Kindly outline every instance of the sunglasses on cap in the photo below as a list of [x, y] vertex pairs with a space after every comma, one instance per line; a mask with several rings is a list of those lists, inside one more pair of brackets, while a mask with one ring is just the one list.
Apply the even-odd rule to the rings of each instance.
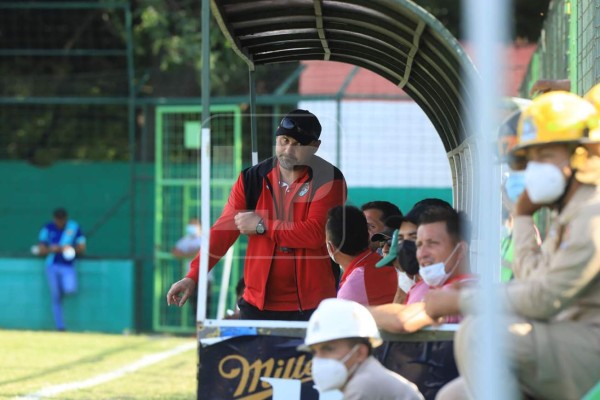
[[296, 121], [291, 118], [287, 117], [284, 117], [281, 121], [279, 125], [281, 127], [287, 130], [294, 130], [299, 133], [310, 137], [316, 140], [316, 139], [312, 133], [304, 130], [298, 125]]
[[381, 248], [385, 247], [387, 245], [389, 247], [390, 247], [392, 243], [392, 239], [390, 239], [384, 240], [386, 239], [378, 241], [378, 247]]

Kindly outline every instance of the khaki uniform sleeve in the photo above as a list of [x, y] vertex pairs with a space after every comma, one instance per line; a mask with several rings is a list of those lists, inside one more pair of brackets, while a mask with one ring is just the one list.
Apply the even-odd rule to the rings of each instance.
[[516, 279], [523, 279], [528, 277], [541, 266], [545, 265], [544, 256], [541, 249], [536, 240], [537, 234], [532, 216], [515, 216], [513, 223], [513, 231], [514, 253], [512, 268]]
[[[549, 319], [570, 305], [600, 274], [600, 215], [592, 210], [585, 212], [584, 208], [563, 230], [562, 241], [554, 251], [546, 257], [540, 256], [539, 250], [522, 245], [518, 248], [520, 262], [527, 261], [530, 270], [543, 269], [544, 273], [536, 273], [522, 280], [518, 279], [509, 283], [504, 290], [500, 290], [499, 294], [502, 302], [505, 306], [522, 316], [537, 319]], [[536, 259], [538, 264], [533, 264]]]
[[[519, 250], [531, 254], [520, 254], [520, 259], [527, 261], [529, 270], [528, 277], [518, 278], [497, 288], [496, 295], [502, 307], [506, 310], [527, 318], [548, 320], [570, 306], [587, 290], [592, 290], [591, 286], [600, 275], [600, 210], [589, 210], [580, 214], [565, 227], [562, 242], [558, 246], [556, 240], [550, 240], [544, 244], [543, 253], [531, 241], [529, 247], [522, 242]], [[466, 315], [478, 313], [478, 289], [463, 289], [460, 294], [459, 305], [462, 313]], [[534, 237], [528, 234], [528, 238]]]

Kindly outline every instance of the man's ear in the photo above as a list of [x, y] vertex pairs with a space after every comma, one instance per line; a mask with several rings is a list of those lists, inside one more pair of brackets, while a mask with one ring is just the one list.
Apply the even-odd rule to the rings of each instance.
[[360, 345], [359, 343], [359, 348], [357, 352], [359, 361], [361, 362], [368, 358], [369, 356], [369, 349], [367, 344], [363, 343], [361, 343]]
[[321, 142], [321, 140], [316, 140], [314, 141], [309, 145], [315, 148], [314, 150], [315, 152], [319, 149]]

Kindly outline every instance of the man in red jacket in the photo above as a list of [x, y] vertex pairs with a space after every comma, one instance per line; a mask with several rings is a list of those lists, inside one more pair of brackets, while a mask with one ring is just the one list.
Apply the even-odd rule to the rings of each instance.
[[[346, 183], [341, 171], [315, 154], [320, 145], [321, 126], [316, 116], [305, 110], [293, 110], [282, 119], [276, 132], [276, 156], [243, 171], [234, 185], [222, 214], [211, 229], [209, 269], [214, 266], [241, 234], [249, 235], [244, 269], [245, 291], [239, 302], [241, 319], [285, 320], [308, 320], [322, 299], [336, 296], [336, 281], [325, 243], [325, 226], [328, 209], [345, 203], [347, 192]], [[167, 294], [167, 303], [182, 306], [196, 289], [199, 267], [199, 256], [196, 256], [186, 277], [172, 285]]]

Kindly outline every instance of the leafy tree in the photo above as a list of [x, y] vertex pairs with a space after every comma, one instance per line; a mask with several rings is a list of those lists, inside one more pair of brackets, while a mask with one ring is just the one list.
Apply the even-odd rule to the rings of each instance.
[[[51, 103], [42, 105], [8, 105], [0, 108], [0, 117], [4, 123], [0, 129], [0, 159], [26, 159], [44, 166], [56, 159], [124, 160], [129, 158], [126, 109], [125, 105], [63, 104]], [[201, 0], [132, 0], [136, 96], [141, 97], [187, 97], [200, 95], [201, 41]], [[0, 65], [0, 96], [11, 97], [126, 97], [128, 93], [127, 58], [123, 56], [39, 56], [5, 57]], [[20, 50], [29, 48], [67, 50], [80, 49], [126, 49], [126, 34], [122, 9], [75, 9], [52, 12], [32, 7], [28, 9], [3, 9], [0, 18], [0, 48]], [[211, 90], [213, 95], [248, 94], [248, 69], [221, 33], [213, 19], [211, 23]], [[513, 17], [514, 35], [534, 42], [537, 38], [549, 0], [515, 0]], [[431, 12], [456, 36], [461, 35], [461, 0], [416, 0], [419, 4]], [[298, 66], [292, 62], [257, 68], [257, 88], [260, 93], [271, 93]]]
[[[538, 40], [545, 14], [549, 6], [550, 0], [514, 0], [512, 3], [512, 11], [510, 15], [511, 22], [512, 40], [519, 38], [534, 42]], [[461, 30], [462, 8], [463, 0], [415, 0], [415, 2], [427, 10], [443, 23], [452, 34], [460, 39], [464, 34], [464, 30]]]

